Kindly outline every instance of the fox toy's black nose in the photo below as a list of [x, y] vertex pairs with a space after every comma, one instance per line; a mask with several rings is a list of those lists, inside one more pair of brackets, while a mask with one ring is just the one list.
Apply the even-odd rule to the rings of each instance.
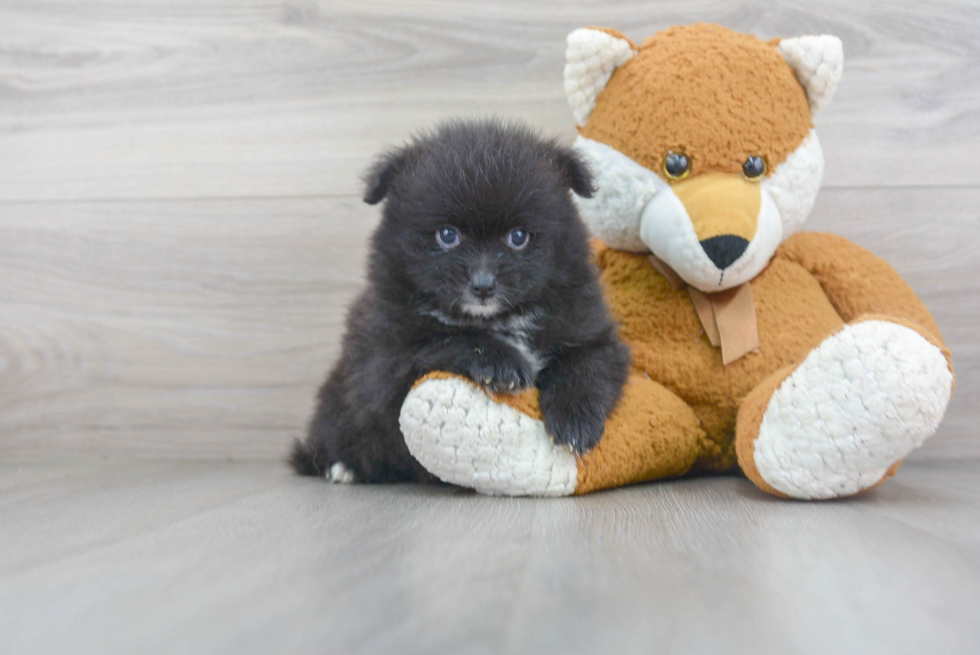
[[730, 235], [722, 235], [700, 241], [701, 246], [710, 259], [719, 269], [724, 270], [739, 258], [745, 251], [749, 245], [749, 241], [741, 237]]
[[489, 298], [494, 294], [496, 287], [496, 280], [493, 274], [486, 272], [480, 272], [473, 275], [470, 281], [469, 287], [472, 294], [478, 298], [483, 299]]

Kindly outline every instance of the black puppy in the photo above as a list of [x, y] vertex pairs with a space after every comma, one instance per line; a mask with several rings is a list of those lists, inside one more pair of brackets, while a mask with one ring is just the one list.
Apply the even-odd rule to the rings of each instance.
[[342, 355], [319, 392], [317, 408], [305, 440], [295, 442], [290, 463], [299, 474], [324, 475], [338, 481], [379, 482], [434, 480], [409, 453], [398, 426], [399, 409], [415, 380], [438, 369], [466, 376], [491, 391], [517, 391], [536, 384], [546, 429], [555, 441], [582, 453], [597, 444], [606, 418], [619, 399], [630, 359], [604, 304], [585, 229], [576, 212], [569, 191], [588, 198], [593, 192], [591, 173], [575, 153], [554, 141], [540, 139], [528, 127], [491, 121], [447, 123], [380, 158], [367, 174], [366, 202], [373, 205], [387, 198], [381, 223], [373, 235], [367, 288], [349, 311]]

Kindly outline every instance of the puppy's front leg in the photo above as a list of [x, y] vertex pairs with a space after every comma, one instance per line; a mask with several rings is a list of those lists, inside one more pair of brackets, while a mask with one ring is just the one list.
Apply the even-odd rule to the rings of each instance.
[[607, 339], [599, 343], [577, 348], [566, 348], [538, 375], [537, 385], [540, 391], [540, 405], [546, 429], [556, 443], [570, 446], [576, 453], [583, 453], [594, 447], [602, 436], [606, 419], [619, 400], [628, 373], [629, 355], [627, 347], [614, 339]]
[[465, 376], [492, 392], [517, 392], [532, 385], [534, 373], [529, 362], [512, 346], [494, 338], [480, 335], [464, 335], [445, 339], [422, 348], [418, 354], [419, 369], [423, 374], [435, 370], [441, 370]]

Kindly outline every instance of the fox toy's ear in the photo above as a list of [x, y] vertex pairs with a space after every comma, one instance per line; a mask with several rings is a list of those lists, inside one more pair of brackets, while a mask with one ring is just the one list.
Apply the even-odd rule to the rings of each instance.
[[841, 40], [837, 37], [829, 35], [810, 35], [778, 40], [775, 44], [782, 56], [793, 69], [799, 81], [805, 89], [810, 107], [811, 115], [815, 115], [830, 103], [841, 78], [843, 62], [843, 48]]
[[596, 98], [606, 85], [615, 70], [636, 54], [636, 48], [630, 40], [615, 30], [595, 28], [583, 28], [573, 31], [567, 38], [566, 63], [564, 71], [564, 85], [567, 98], [578, 126], [584, 126], [595, 106]]
[[363, 199], [367, 204], [374, 205], [384, 199], [387, 194], [392, 182], [408, 161], [410, 148], [398, 148], [386, 152], [378, 157], [363, 176], [366, 187]]
[[571, 149], [558, 145], [553, 156], [553, 165], [557, 170], [564, 185], [570, 187], [575, 194], [584, 198], [591, 198], [596, 190], [594, 185], [593, 174], [589, 166], [578, 153]]

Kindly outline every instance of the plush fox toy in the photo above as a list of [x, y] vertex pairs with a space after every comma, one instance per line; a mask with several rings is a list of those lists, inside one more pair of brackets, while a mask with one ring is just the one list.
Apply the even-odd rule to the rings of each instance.
[[841, 237], [799, 231], [813, 204], [823, 173], [823, 157], [811, 118], [830, 102], [840, 78], [843, 57], [840, 39], [830, 36], [806, 36], [766, 42], [710, 24], [665, 29], [638, 45], [611, 29], [580, 29], [569, 35], [564, 85], [580, 132], [575, 145], [595, 169], [598, 193], [579, 202], [582, 217], [601, 241], [594, 252], [609, 304], [632, 351], [632, 374], [596, 448], [581, 456], [554, 445], [544, 428], [534, 393], [489, 396], [467, 380], [436, 372], [417, 383], [402, 407], [401, 427], [411, 452], [430, 472], [447, 481], [495, 495], [568, 495], [661, 478], [740, 469], [757, 487], [776, 496], [809, 499], [845, 497], [873, 488], [895, 472], [902, 460], [936, 431], [952, 393], [953, 371], [949, 352], [929, 311], [889, 264]]

